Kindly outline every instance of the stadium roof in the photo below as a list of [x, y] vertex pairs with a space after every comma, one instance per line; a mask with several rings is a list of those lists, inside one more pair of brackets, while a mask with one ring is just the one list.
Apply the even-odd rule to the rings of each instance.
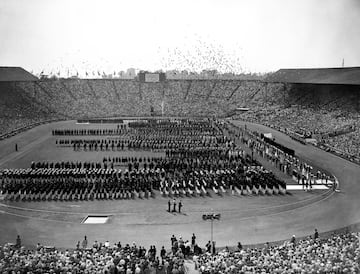
[[0, 67], [0, 82], [17, 81], [36, 81], [39, 79], [33, 75], [22, 68], [20, 67]]
[[313, 84], [333, 84], [356, 85], [360, 85], [360, 67], [347, 67], [345, 68], [327, 68], [305, 69], [281, 69], [266, 78], [265, 81], [272, 82], [302, 83]]

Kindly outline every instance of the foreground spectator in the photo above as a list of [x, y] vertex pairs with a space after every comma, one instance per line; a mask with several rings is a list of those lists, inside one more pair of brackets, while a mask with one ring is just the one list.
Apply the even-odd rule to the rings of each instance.
[[281, 245], [267, 246], [263, 248], [252, 248], [242, 249], [234, 252], [230, 252], [226, 249], [213, 256], [209, 252], [197, 258], [196, 266], [202, 274], [217, 273], [315, 273], [359, 273], [360, 269], [359, 261], [360, 263], [359, 233], [346, 233], [339, 235], [334, 235], [327, 239], [322, 239], [316, 238], [315, 240], [311, 237], [295, 242], [294, 236], [292, 240]]

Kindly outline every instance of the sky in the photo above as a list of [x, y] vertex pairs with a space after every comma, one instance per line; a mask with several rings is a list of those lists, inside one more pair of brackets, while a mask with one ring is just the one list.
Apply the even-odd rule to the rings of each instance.
[[130, 1], [114, 0], [0, 0], [0, 66], [20, 66], [30, 71], [62, 74], [78, 72], [82, 74], [100, 71], [110, 73], [133, 68], [152, 71], [159, 70], [185, 70], [200, 71], [204, 69], [216, 69], [221, 72], [269, 72], [284, 68], [340, 67], [344, 58], [345, 66], [360, 66], [360, 0], [354, 0], [149, 0], [134, 0]]

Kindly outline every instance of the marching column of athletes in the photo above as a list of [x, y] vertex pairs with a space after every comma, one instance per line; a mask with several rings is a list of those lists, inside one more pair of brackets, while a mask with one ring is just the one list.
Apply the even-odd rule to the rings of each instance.
[[276, 147], [267, 143], [260, 138], [258, 132], [252, 132], [248, 129], [232, 125], [228, 123], [225, 127], [230, 134], [235, 138], [239, 138], [241, 142], [250, 148], [254, 152], [272, 164], [272, 165], [296, 180], [298, 184], [301, 184], [304, 190], [307, 191], [312, 189], [312, 185], [318, 183], [326, 185], [332, 185], [333, 189], [337, 189], [337, 182], [333, 176], [319, 170], [315, 172], [312, 166], [293, 155], [288, 154]]
[[[214, 120], [182, 120], [173, 122], [135, 122], [129, 125], [129, 129], [115, 129], [121, 132], [126, 132], [128, 139], [139, 144], [138, 148], [151, 147], [161, 147], [166, 157], [104, 157], [102, 164], [89, 162], [33, 163], [29, 169], [13, 169], [0, 171], [0, 183], [1, 191], [5, 198], [11, 200], [76, 200], [111, 199], [122, 199], [150, 197], [154, 196], [154, 190], [158, 190], [162, 196], [172, 197], [209, 195], [209, 190], [220, 195], [229, 191], [232, 194], [246, 195], [251, 194], [286, 194], [286, 184], [278, 179], [270, 172], [266, 170], [245, 151], [237, 147], [234, 142], [223, 134], [224, 124]], [[265, 147], [258, 139], [251, 139], [252, 147], [269, 159], [278, 158], [285, 170], [292, 170], [293, 164], [281, 160], [293, 159], [283, 153], [275, 151], [270, 147]], [[300, 164], [305, 175], [309, 176], [311, 170], [310, 166]], [[58, 134], [63, 131], [68, 135], [73, 135], [75, 131], [61, 130], [54, 130], [53, 134]], [[95, 133], [91, 130], [85, 132], [90, 134]], [[124, 169], [113, 168], [117, 165]]]

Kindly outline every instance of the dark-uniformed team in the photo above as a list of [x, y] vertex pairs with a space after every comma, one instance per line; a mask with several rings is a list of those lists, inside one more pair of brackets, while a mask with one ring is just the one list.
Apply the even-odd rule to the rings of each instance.
[[[227, 192], [234, 194], [277, 194], [286, 192], [286, 184], [278, 179], [270, 172], [266, 170], [243, 150], [236, 146], [232, 139], [223, 134], [224, 124], [215, 120], [190, 120], [183, 120], [148, 122], [132, 122], [129, 127], [124, 127], [111, 131], [104, 131], [104, 135], [113, 132], [119, 135], [117, 142], [127, 144], [125, 149], [154, 150], [160, 150], [164, 153], [164, 157], [105, 157], [102, 163], [81, 162], [33, 163], [26, 169], [6, 169], [0, 171], [0, 187], [5, 199], [14, 200], [66, 200], [118, 199], [145, 198], [154, 196], [154, 190], [159, 191], [161, 195], [172, 197], [208, 195], [210, 190], [220, 195]], [[54, 130], [52, 134], [57, 135], [63, 134], [67, 136], [97, 133], [97, 130]], [[179, 212], [182, 204], [177, 202]]]

